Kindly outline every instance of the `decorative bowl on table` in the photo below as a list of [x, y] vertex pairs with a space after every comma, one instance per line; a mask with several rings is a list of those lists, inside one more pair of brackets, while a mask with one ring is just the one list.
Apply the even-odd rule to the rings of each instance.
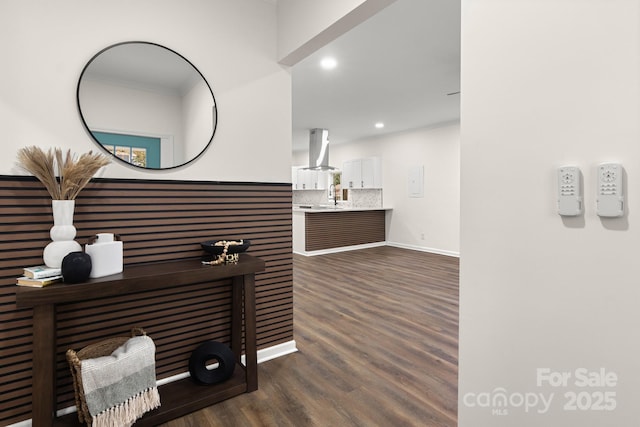
[[219, 255], [223, 253], [225, 245], [225, 243], [229, 242], [227, 253], [229, 254], [240, 253], [244, 252], [249, 248], [250, 244], [249, 240], [244, 239], [242, 240], [229, 241], [221, 240], [212, 240], [201, 243], [201, 247], [208, 253], [214, 255]]
[[226, 240], [212, 240], [201, 243], [201, 247], [208, 253], [202, 258], [202, 263], [210, 265], [227, 264], [233, 264], [238, 262], [240, 253], [246, 251], [250, 245], [250, 240], [243, 239], [243, 240], [228, 241]]

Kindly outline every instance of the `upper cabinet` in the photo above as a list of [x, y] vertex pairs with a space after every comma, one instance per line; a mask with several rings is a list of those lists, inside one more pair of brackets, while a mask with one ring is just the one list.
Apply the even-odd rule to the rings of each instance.
[[341, 181], [344, 188], [355, 189], [365, 189], [382, 188], [381, 165], [380, 159], [377, 157], [372, 157], [368, 158], [356, 159], [343, 162], [342, 177]]
[[298, 177], [297, 172], [299, 168], [294, 166], [293, 168], [292, 166], [292, 189], [294, 190], [298, 189]]
[[295, 190], [323, 190], [328, 188], [328, 177], [329, 175], [327, 171], [319, 171], [293, 167], [292, 172], [292, 188]]

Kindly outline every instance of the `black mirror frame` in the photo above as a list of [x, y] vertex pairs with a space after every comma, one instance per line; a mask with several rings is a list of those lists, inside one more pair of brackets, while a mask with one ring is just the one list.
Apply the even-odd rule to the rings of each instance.
[[[174, 50], [165, 46], [156, 43], [145, 41], [127, 41], [113, 44], [102, 49], [94, 55], [92, 57], [83, 68], [78, 81], [76, 92], [76, 99], [78, 111], [83, 125], [88, 134], [99, 147], [102, 150], [124, 164], [139, 169], [147, 171], [164, 171], [183, 167], [190, 164], [201, 157], [210, 146], [214, 138], [219, 120], [219, 116], [216, 99], [209, 83], [202, 73], [186, 58]], [[212, 134], [209, 140], [198, 154], [191, 159], [175, 166], [155, 168], [139, 166], [128, 162], [118, 157], [109, 151], [95, 138], [86, 121], [82, 112], [80, 97], [80, 88], [84, 74], [93, 61], [103, 53], [109, 49], [128, 44], [144, 44], [158, 47], [167, 50], [183, 60], [193, 68], [203, 80], [209, 90], [213, 100], [213, 106], [215, 113], [215, 121], [213, 124]]]

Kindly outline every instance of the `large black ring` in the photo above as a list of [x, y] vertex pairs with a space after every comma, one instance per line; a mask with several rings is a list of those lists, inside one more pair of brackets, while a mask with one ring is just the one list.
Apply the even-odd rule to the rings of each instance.
[[[191, 355], [189, 361], [189, 371], [192, 377], [197, 383], [205, 385], [213, 385], [224, 381], [230, 378], [233, 373], [235, 366], [235, 356], [231, 349], [225, 344], [217, 341], [206, 341], [198, 346]], [[207, 369], [206, 363], [215, 359], [219, 365], [213, 369]]]

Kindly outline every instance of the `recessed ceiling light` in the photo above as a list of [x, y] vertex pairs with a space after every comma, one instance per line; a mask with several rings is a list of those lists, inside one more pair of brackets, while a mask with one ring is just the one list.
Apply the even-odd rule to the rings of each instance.
[[322, 59], [320, 64], [322, 68], [327, 70], [335, 68], [337, 65], [337, 61], [333, 58], [329, 57], [325, 57], [327, 58]]
[[384, 128], [384, 123], [380, 122], [376, 123], [375, 122], [375, 127], [378, 129]]

